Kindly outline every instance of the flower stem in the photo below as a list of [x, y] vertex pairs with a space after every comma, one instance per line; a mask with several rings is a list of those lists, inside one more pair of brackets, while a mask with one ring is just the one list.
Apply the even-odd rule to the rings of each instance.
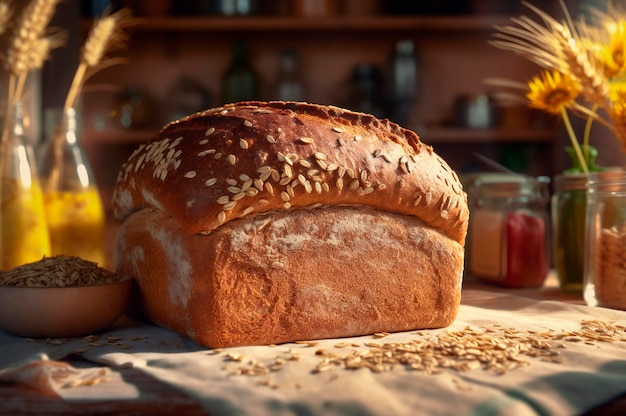
[[598, 105], [594, 105], [593, 109], [590, 109], [577, 103], [574, 103], [571, 109], [582, 114], [595, 121], [607, 127], [610, 131], [614, 131], [614, 127], [610, 123], [610, 122], [606, 120], [597, 113]]
[[578, 158], [582, 169], [584, 173], [590, 173], [585, 159], [581, 151], [580, 146], [577, 140], [565, 107], [561, 107], [561, 111], [564, 123], [566, 127], [570, 140]]
[[[583, 140], [583, 148], [585, 160], [589, 160], [589, 148], [590, 136], [591, 128], [595, 117], [588, 116], [585, 126]], [[596, 103], [590, 111], [597, 114], [598, 105]]]

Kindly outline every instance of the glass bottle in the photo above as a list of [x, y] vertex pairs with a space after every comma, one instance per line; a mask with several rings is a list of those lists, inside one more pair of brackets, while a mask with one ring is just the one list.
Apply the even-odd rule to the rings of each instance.
[[598, 306], [626, 310], [626, 172], [621, 170], [590, 173], [587, 185], [587, 199], [583, 293], [586, 303], [591, 306]]
[[389, 100], [389, 118], [393, 121], [401, 125], [406, 126], [409, 122], [414, 103], [416, 96], [418, 71], [417, 66], [417, 59], [414, 49], [414, 43], [410, 40], [402, 40], [397, 43], [394, 51], [389, 60], [389, 79], [390, 85], [388, 86]]
[[567, 174], [557, 175], [555, 179], [555, 192], [552, 198], [553, 247], [554, 265], [562, 292], [582, 294], [583, 280], [586, 201], [586, 183], [588, 178], [588, 174]]
[[468, 271], [473, 277], [486, 282], [513, 288], [535, 288], [543, 286], [549, 267], [548, 220], [547, 204], [549, 199], [547, 186], [550, 180], [544, 177], [536, 178], [519, 175], [496, 174], [476, 179], [468, 188], [468, 197], [470, 208], [470, 219], [468, 237]]
[[382, 90], [382, 75], [376, 66], [369, 64], [357, 64], [353, 70], [351, 80], [351, 88], [349, 102], [349, 108], [360, 112], [372, 114], [380, 118], [384, 118]]
[[258, 99], [258, 78], [256, 73], [249, 62], [247, 46], [243, 41], [236, 41], [233, 46], [233, 56], [231, 64], [226, 71], [222, 80], [221, 91], [221, 96], [222, 104], [244, 101], [254, 100]]
[[45, 207], [51, 242], [52, 255], [71, 255], [95, 262], [104, 267], [106, 262], [105, 245], [105, 216], [102, 201], [89, 162], [77, 137], [77, 120], [75, 108], [68, 108], [63, 111], [60, 122], [55, 131], [42, 147], [39, 160], [44, 196]]
[[32, 146], [24, 139], [23, 112], [22, 104], [18, 103], [11, 109], [12, 114], [6, 114], [6, 120], [13, 120], [4, 127], [2, 132], [4, 147], [1, 151], [0, 168], [1, 181], [0, 186], [1, 198], [1, 207], [0, 216], [2, 239], [1, 261], [3, 271], [27, 263], [31, 263], [51, 254], [49, 234], [47, 229], [43, 198]]
[[283, 101], [304, 101], [304, 96], [303, 86], [301, 82], [298, 71], [297, 52], [293, 50], [282, 50], [279, 55], [280, 60], [278, 84], [276, 90], [276, 99]]

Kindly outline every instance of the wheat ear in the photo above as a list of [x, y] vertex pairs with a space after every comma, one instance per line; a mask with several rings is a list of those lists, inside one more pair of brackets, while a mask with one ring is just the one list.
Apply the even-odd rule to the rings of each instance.
[[[603, 71], [599, 71], [597, 63], [582, 46], [582, 42], [580, 34], [576, 32], [575, 26], [567, 9], [563, 4], [564, 11], [567, 21], [567, 26], [559, 25], [555, 26], [555, 31], [560, 37], [562, 47], [561, 49], [566, 67], [561, 69], [563, 72], [568, 70], [581, 84], [583, 96], [590, 102], [598, 105], [599, 107], [608, 108], [609, 82], [605, 77]], [[581, 20], [581, 27], [584, 31], [586, 26]]]
[[[22, 76], [30, 70], [31, 56], [35, 50], [35, 43], [39, 41], [45, 35], [46, 29], [54, 13], [56, 7], [60, 0], [33, 0], [24, 8], [11, 35], [5, 61], [5, 69], [14, 77], [18, 77]], [[12, 102], [20, 97], [21, 91], [17, 88], [17, 83], [13, 83], [14, 90], [10, 91], [11, 95], [10, 99]]]
[[[115, 13], [101, 17], [95, 21], [90, 30], [82, 50], [79, 64], [75, 73], [64, 104], [64, 113], [76, 105], [77, 100], [86, 78], [88, 71], [94, 71], [104, 66], [102, 63], [105, 56], [116, 44], [121, 43], [124, 38], [123, 30], [131, 15], [129, 9], [123, 9]], [[51, 170], [46, 186], [49, 191], [57, 188], [60, 179], [62, 166], [62, 151], [63, 135], [58, 132], [54, 135], [52, 145], [53, 157]]]
[[1, 2], [0, 3], [0, 35], [2, 35], [6, 32], [11, 16], [11, 10], [10, 10], [8, 2], [5, 0]]
[[130, 17], [130, 13], [127, 9], [123, 9], [113, 14], [108, 15], [96, 20], [91, 28], [86, 41], [83, 47], [79, 65], [75, 74], [63, 108], [69, 108], [75, 106], [77, 98], [89, 70], [97, 69], [101, 64], [106, 54], [116, 43], [120, 43], [123, 39], [123, 28]]
[[531, 4], [523, 3], [542, 19], [544, 26], [524, 16], [518, 19], [511, 20], [519, 26], [513, 26], [497, 27], [500, 33], [495, 36], [496, 40], [490, 43], [494, 46], [511, 51], [547, 69], [554, 69], [572, 76], [581, 84], [583, 96], [589, 101], [607, 109], [606, 97], [608, 96], [609, 86], [608, 82], [601, 72], [597, 69], [594, 61], [582, 46], [581, 36], [575, 31], [575, 27], [564, 5], [563, 6], [567, 20], [563, 24], [557, 21], [549, 15]]
[[[16, 102], [20, 100], [28, 73], [33, 69], [32, 65], [40, 65], [50, 51], [50, 47], [59, 45], [56, 41], [41, 41], [45, 34], [50, 21], [60, 0], [32, 0], [23, 9], [16, 23], [10, 32], [7, 50], [4, 56], [4, 68], [9, 72], [7, 103], [4, 126], [0, 140], [3, 144], [8, 137], [8, 126], [12, 117], [12, 109]], [[7, 14], [12, 13], [8, 9]], [[8, 3], [3, 3], [8, 7]]]

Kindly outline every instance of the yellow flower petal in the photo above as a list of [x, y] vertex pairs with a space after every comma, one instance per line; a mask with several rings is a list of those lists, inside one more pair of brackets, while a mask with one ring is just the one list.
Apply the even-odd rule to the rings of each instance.
[[529, 90], [526, 95], [530, 103], [531, 107], [546, 111], [555, 114], [560, 114], [562, 108], [570, 107], [580, 92], [580, 86], [576, 80], [558, 71], [551, 71], [543, 70], [539, 75], [534, 77], [528, 84]]

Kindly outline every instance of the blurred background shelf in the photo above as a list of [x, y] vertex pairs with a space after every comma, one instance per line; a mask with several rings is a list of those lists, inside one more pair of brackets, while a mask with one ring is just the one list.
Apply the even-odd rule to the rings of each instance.
[[436, 127], [434, 128], [427, 128], [420, 136], [421, 140], [429, 144], [448, 143], [464, 143], [468, 144], [477, 143], [552, 143], [559, 132], [555, 129], [528, 129], [510, 130], [493, 128], [491, 129], [473, 129], [450, 127]]
[[84, 132], [84, 136], [88, 138], [89, 143], [93, 145], [109, 145], [113, 146], [122, 145], [138, 145], [149, 140], [158, 133], [158, 129], [110, 129], [102, 131], [86, 130]]
[[[492, 30], [495, 25], [502, 25], [510, 23], [511, 15], [476, 15], [466, 16], [453, 16], [335, 16], [320, 18], [250, 16], [216, 17], [199, 16], [193, 17], [188, 16], [180, 17], [138, 17], [131, 29], [136, 32], [243, 32], [299, 32], [340, 31], [344, 32], [375, 31], [432, 31], [455, 32]], [[91, 21], [85, 20], [82, 24], [87, 28]]]

